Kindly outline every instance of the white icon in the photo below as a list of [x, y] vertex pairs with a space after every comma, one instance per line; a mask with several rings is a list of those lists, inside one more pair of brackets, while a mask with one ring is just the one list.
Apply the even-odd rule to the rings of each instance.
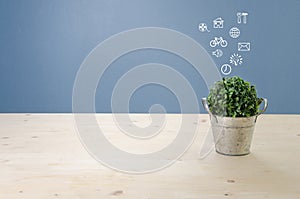
[[222, 50], [218, 49], [214, 51], [213, 50], [212, 55], [213, 55], [217, 57], [218, 58], [222, 56], [223, 54]]
[[224, 21], [220, 16], [218, 19], [217, 17], [214, 21], [213, 19], [213, 27], [216, 28], [223, 28]]
[[237, 12], [237, 23], [240, 24], [242, 23], [242, 20], [245, 25], [247, 23], [247, 19], [248, 13], [247, 12]]
[[238, 51], [250, 51], [250, 42], [239, 42], [238, 45]]
[[235, 54], [231, 55], [230, 59], [230, 63], [236, 66], [241, 65], [243, 63], [243, 59], [241, 55], [233, 53]]
[[207, 32], [205, 31], [210, 32], [208, 29], [207, 24], [205, 23], [200, 23], [198, 27], [199, 31], [202, 32]]
[[229, 35], [233, 38], [238, 38], [240, 35], [240, 30], [236, 27], [232, 27], [229, 32]]
[[227, 75], [229, 75], [231, 73], [232, 69], [230, 65], [228, 64], [224, 64], [221, 66], [221, 70], [222, 74]]
[[226, 47], [228, 43], [227, 42], [226, 40], [221, 37], [215, 37], [214, 39], [210, 41], [210, 45], [211, 47], [215, 47], [220, 45], [222, 47]]

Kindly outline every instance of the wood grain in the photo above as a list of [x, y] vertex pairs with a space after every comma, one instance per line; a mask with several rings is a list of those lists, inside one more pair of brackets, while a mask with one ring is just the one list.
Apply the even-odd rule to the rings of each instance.
[[[300, 115], [264, 115], [259, 118], [255, 131], [250, 155], [241, 157], [231, 157], [219, 155], [213, 151], [207, 157], [200, 159], [199, 153], [209, 128], [209, 115], [200, 115], [199, 122], [194, 124], [199, 126], [197, 137], [188, 151], [172, 165], [167, 168], [154, 173], [135, 175], [115, 171], [104, 166], [91, 157], [81, 144], [76, 132], [72, 114], [0, 114], [0, 199], [20, 198], [29, 199], [68, 198], [72, 199], [87, 198], [141, 198], [162, 199], [169, 198], [182, 199], [253, 198], [300, 198], [300, 157], [298, 153], [300, 149]], [[130, 152], [135, 151], [140, 148], [145, 152], [163, 147], [174, 135], [165, 131], [176, 133], [180, 114], [171, 114], [167, 115], [168, 124], [160, 137], [156, 138], [155, 142], [150, 141], [146, 146], [129, 141], [124, 142], [125, 136], [121, 138], [110, 114], [99, 114], [97, 117], [111, 142]], [[133, 115], [133, 122], [142, 126], [147, 124], [147, 115]]]

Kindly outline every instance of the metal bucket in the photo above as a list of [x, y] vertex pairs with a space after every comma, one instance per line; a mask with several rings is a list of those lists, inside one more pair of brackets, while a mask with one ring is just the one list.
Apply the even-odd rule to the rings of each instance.
[[235, 118], [229, 117], [222, 117], [214, 115], [210, 112], [207, 102], [207, 98], [202, 98], [203, 105], [210, 115], [211, 123], [212, 130], [214, 139], [216, 152], [225, 155], [237, 156], [246, 155], [250, 153], [250, 149], [251, 143], [256, 121], [258, 116], [264, 112], [267, 108], [268, 102], [267, 104], [267, 99], [263, 99], [264, 103], [264, 108], [257, 115], [249, 117], [239, 117]]

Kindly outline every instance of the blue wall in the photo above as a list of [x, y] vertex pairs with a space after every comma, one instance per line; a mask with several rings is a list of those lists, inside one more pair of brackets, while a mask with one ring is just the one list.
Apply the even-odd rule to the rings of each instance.
[[[267, 0], [263, 1], [255, 0], [242, 1], [238, 0], [192, 0], [188, 1], [180, 0], [159, 0], [143, 1], [139, 0], [125, 1], [119, 0], [109, 1], [99, 0], [95, 1], [65, 0], [29, 0], [25, 1], [11, 0], [0, 0], [0, 112], [72, 112], [72, 89], [76, 74], [83, 60], [96, 45], [112, 35], [128, 29], [151, 26], [169, 28], [179, 31], [195, 39], [211, 53], [212, 49], [209, 45], [209, 41], [216, 35], [223, 36], [230, 44], [234, 41], [228, 36], [228, 31], [236, 22], [236, 11], [249, 11], [248, 24], [240, 26], [241, 34], [240, 39], [251, 41], [251, 51], [245, 54], [243, 66], [235, 67], [230, 75], [238, 75], [255, 84], [260, 95], [268, 98], [270, 102], [268, 113], [300, 113], [300, 94], [299, 90], [300, 82], [300, 47], [299, 38], [300, 0], [277, 1]], [[134, 66], [145, 63], [154, 62], [165, 64], [173, 67], [188, 78], [200, 98], [207, 95], [208, 91], [202, 79], [187, 62], [172, 54], [155, 50], [144, 50], [131, 53], [122, 57], [111, 66], [100, 82], [96, 96], [96, 107], [98, 112], [110, 112], [110, 96], [114, 84], [122, 74]], [[178, 103], [174, 95], [165, 88], [154, 85], [149, 85], [143, 87], [134, 94], [130, 103], [130, 111], [135, 112], [148, 112], [150, 105], [158, 103], [164, 105], [168, 112], [179, 112]], [[213, 58], [218, 67], [227, 62], [230, 54], [234, 52], [234, 47], [229, 44], [221, 58]], [[223, 30], [213, 30], [211, 21], [220, 16], [225, 20], [225, 26]], [[198, 25], [201, 21], [208, 23], [211, 33], [198, 32]]]

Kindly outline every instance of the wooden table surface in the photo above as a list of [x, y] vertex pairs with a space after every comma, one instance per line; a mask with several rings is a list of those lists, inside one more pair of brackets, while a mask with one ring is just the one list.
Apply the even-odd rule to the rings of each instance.
[[[73, 116], [69, 114], [0, 114], [0, 199], [8, 199], [12, 198], [29, 199], [68, 198], [72, 199], [107, 198], [169, 199], [167, 198], [186, 199], [251, 198], [255, 199], [264, 198], [285, 198], [293, 199], [300, 198], [300, 131], [300, 115], [263, 115], [258, 119], [252, 143], [251, 154], [243, 157], [232, 157], [220, 155], [213, 151], [206, 157], [200, 160], [199, 152], [209, 128], [209, 115], [200, 115], [200, 120], [196, 125], [200, 126], [196, 139], [186, 153], [172, 165], [157, 172], [137, 175], [118, 172], [104, 166], [89, 155], [82, 145], [76, 133]], [[116, 131], [111, 114], [97, 115], [97, 119], [104, 121], [106, 131]], [[167, 117], [170, 127], [174, 126], [180, 115], [170, 113]], [[143, 124], [147, 119], [147, 115], [133, 115], [137, 124]], [[122, 141], [115, 139], [121, 147], [130, 147], [130, 143], [122, 146]]]

